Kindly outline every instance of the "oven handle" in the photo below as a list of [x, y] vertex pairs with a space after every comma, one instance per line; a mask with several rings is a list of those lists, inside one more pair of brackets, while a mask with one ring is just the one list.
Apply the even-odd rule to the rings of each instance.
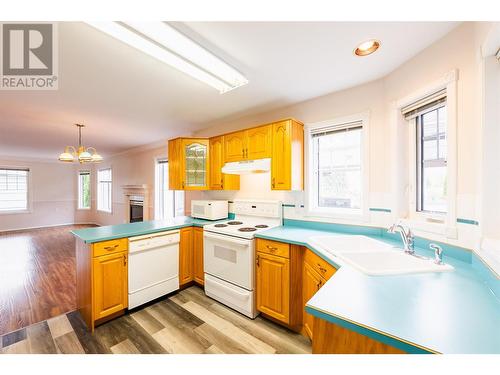
[[210, 233], [208, 232], [204, 232], [204, 238], [206, 238], [216, 240], [233, 244], [237, 244], [243, 246], [247, 246], [250, 244], [251, 240], [246, 240], [240, 239], [227, 235], [222, 235]]

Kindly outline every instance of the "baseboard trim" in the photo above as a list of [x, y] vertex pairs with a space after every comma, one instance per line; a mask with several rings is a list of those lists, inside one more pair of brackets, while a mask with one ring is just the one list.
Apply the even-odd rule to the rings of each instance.
[[25, 227], [21, 228], [9, 229], [5, 229], [7, 230], [0, 229], [0, 233], [16, 232], [20, 231], [49, 228], [56, 227], [75, 225], [92, 225], [101, 226], [100, 224], [93, 222], [73, 222], [71, 223], [66, 223], [56, 224], [41, 226]]

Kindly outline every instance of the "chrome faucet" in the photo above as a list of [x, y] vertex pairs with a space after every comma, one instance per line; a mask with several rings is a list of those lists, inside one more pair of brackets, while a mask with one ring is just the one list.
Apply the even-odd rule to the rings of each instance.
[[415, 254], [414, 245], [414, 237], [409, 227], [405, 228], [400, 222], [394, 224], [389, 227], [388, 232], [389, 233], [396, 233], [396, 229], [399, 228], [399, 232], [403, 242], [404, 246], [404, 252], [408, 254], [413, 255]]
[[443, 251], [442, 247], [436, 244], [432, 243], [428, 246], [433, 250], [434, 250], [435, 256], [434, 263], [438, 265], [442, 265], [444, 264], [442, 260], [443, 252]]

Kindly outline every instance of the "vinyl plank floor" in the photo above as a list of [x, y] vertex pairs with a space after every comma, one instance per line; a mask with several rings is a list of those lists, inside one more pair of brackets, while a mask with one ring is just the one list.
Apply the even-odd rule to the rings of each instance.
[[76, 268], [74, 236], [69, 232], [74, 229], [89, 227], [89, 225], [72, 225], [66, 226], [0, 233], [0, 299], [0, 335], [26, 327], [76, 309]]
[[137, 354], [141, 353], [172, 354], [198, 354], [289, 353], [311, 353], [310, 341], [298, 334], [259, 317], [253, 320], [246, 317], [204, 295], [203, 290], [197, 287], [191, 287], [153, 303], [143, 308], [124, 315], [99, 326], [95, 330], [94, 334], [90, 333], [80, 315], [76, 310], [4, 335], [0, 337], [0, 353], [39, 354], [43, 353], [64, 354]]

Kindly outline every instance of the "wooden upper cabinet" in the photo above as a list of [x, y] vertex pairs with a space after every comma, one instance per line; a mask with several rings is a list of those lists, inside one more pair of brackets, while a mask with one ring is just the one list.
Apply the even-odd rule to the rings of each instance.
[[303, 124], [291, 119], [272, 124], [272, 153], [271, 176], [271, 188], [274, 190], [303, 190], [303, 181], [304, 157], [303, 153], [304, 137]]
[[290, 263], [289, 259], [260, 252], [257, 252], [257, 280], [256, 284], [257, 296], [257, 309], [262, 312], [284, 323], [289, 324], [290, 320]]
[[194, 281], [200, 285], [204, 285], [204, 265], [203, 232], [203, 228], [195, 227], [193, 233], [193, 248], [194, 264], [194, 268], [193, 273]]
[[222, 174], [222, 168], [224, 164], [224, 136], [218, 136], [209, 139], [210, 148], [209, 155], [210, 153], [209, 184], [209, 190], [239, 190], [240, 177], [237, 175]]
[[93, 275], [94, 279], [93, 283], [94, 303], [94, 321], [121, 311], [128, 307], [128, 270], [127, 266], [128, 258], [127, 252], [121, 252], [93, 258]]
[[180, 286], [193, 281], [194, 275], [194, 262], [193, 239], [193, 229], [194, 228], [190, 227], [180, 229], [179, 259], [179, 282]]
[[198, 138], [178, 138], [168, 141], [169, 171], [169, 190], [204, 190], [208, 189], [209, 171], [209, 143], [208, 139]]
[[224, 135], [223, 144], [224, 142], [224, 162], [235, 162], [239, 161], [244, 160], [245, 156], [246, 140], [246, 131], [237, 132]]
[[266, 125], [258, 127], [249, 129], [246, 132], [246, 136], [247, 144], [245, 150], [245, 159], [252, 160], [256, 159], [269, 158], [272, 156], [272, 125]]

